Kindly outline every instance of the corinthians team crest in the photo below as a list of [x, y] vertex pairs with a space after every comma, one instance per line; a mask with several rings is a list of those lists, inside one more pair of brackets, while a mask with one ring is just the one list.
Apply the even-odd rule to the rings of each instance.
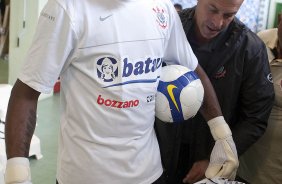
[[166, 18], [164, 9], [158, 7], [154, 7], [156, 8], [153, 8], [153, 10], [156, 14], [157, 18], [157, 20], [156, 20], [160, 27], [162, 27], [164, 30], [167, 26], [167, 18]]
[[100, 58], [97, 62], [97, 73], [98, 77], [104, 81], [105, 82], [110, 82], [114, 81], [114, 80], [118, 75], [118, 71], [117, 60], [111, 57], [102, 57], [104, 58]]

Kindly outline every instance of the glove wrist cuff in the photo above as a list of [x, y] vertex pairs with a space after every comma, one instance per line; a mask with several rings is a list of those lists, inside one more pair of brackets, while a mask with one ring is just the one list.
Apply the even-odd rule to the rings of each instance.
[[212, 136], [213, 136], [214, 140], [224, 139], [230, 136], [232, 136], [231, 130], [230, 129], [223, 116], [219, 116], [212, 119], [207, 122], [210, 128]]
[[6, 184], [19, 183], [31, 183], [31, 178], [29, 161], [27, 158], [23, 157], [13, 157], [15, 158], [8, 159], [6, 167], [5, 178], [5, 182]]

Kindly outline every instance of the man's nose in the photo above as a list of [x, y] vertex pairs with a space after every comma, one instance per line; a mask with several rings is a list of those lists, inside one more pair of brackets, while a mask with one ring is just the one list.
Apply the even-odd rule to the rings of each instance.
[[215, 14], [212, 19], [212, 22], [214, 27], [213, 28], [217, 30], [220, 30], [222, 27], [224, 23], [224, 21], [223, 16], [219, 14]]

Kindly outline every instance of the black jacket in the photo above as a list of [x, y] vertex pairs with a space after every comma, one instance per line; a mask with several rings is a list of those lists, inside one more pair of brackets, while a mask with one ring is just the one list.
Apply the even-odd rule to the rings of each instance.
[[[199, 62], [209, 77], [216, 92], [225, 119], [232, 131], [234, 141], [239, 155], [243, 154], [248, 148], [262, 136], [266, 129], [269, 115], [272, 108], [274, 97], [274, 92], [270, 71], [266, 49], [264, 43], [250, 30], [236, 18], [230, 24], [226, 29], [211, 42], [215, 43], [208, 47], [209, 51], [204, 50], [195, 43], [193, 43], [193, 38], [190, 37], [193, 26], [193, 19], [195, 8], [186, 9], [179, 14], [187, 37], [195, 54], [198, 58]], [[208, 159], [214, 143], [206, 122], [199, 113], [194, 118], [185, 122], [174, 125], [160, 123], [156, 123], [156, 129], [159, 140], [164, 166], [173, 169], [177, 168], [177, 164], [181, 161], [179, 155], [180, 146], [186, 145], [189, 154], [185, 155], [189, 161], [189, 168], [196, 160]]]

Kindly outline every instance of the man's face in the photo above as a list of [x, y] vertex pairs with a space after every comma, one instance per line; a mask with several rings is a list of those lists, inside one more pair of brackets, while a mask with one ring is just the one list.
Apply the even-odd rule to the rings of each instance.
[[244, 0], [198, 0], [198, 4], [197, 5], [195, 14], [196, 22], [196, 32], [197, 36], [204, 40], [208, 41], [218, 35], [223, 29], [227, 27], [234, 18], [235, 15], [239, 9], [243, 1]]

